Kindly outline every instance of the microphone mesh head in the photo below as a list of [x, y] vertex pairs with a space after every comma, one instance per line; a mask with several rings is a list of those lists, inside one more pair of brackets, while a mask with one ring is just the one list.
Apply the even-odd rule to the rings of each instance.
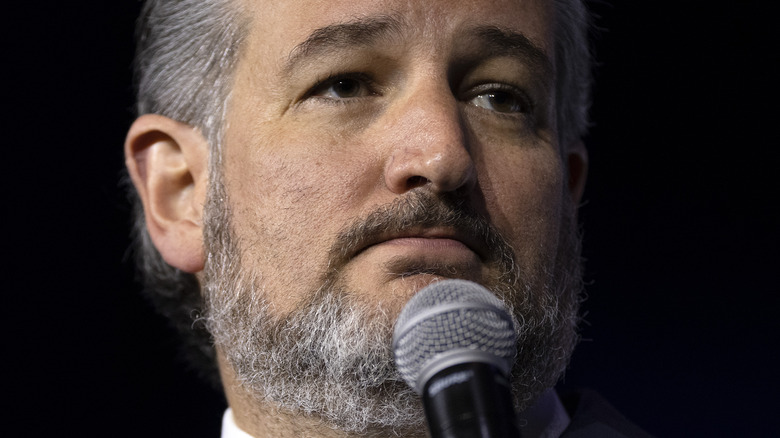
[[442, 369], [461, 363], [474, 362], [486, 362], [495, 365], [508, 377], [516, 351], [514, 325], [505, 307], [499, 299], [481, 285], [466, 280], [446, 280], [434, 283], [422, 289], [406, 304], [395, 325], [393, 343], [396, 365], [403, 379], [420, 394], [428, 379]]

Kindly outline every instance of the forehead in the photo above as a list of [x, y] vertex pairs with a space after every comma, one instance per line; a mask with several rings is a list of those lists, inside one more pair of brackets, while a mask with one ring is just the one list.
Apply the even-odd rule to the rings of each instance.
[[248, 44], [253, 53], [263, 52], [266, 61], [282, 60], [293, 52], [300, 43], [310, 38], [317, 30], [345, 22], [392, 22], [393, 35], [412, 41], [435, 42], [446, 48], [465, 43], [462, 39], [476, 28], [490, 26], [523, 35], [552, 59], [552, 2], [547, 0], [322, 0], [243, 0], [244, 8], [250, 19], [251, 24]]

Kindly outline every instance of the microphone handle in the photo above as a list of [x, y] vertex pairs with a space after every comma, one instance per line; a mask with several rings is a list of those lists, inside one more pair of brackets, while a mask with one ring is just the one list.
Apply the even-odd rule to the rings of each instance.
[[521, 438], [511, 396], [510, 384], [497, 367], [486, 363], [472, 362], [457, 365], [444, 369], [429, 379], [423, 390], [423, 403], [431, 438]]

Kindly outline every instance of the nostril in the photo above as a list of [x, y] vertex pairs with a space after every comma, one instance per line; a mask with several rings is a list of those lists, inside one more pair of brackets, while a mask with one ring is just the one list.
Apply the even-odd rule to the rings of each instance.
[[422, 176], [413, 176], [407, 179], [407, 181], [408, 190], [409, 190], [426, 185], [429, 181], [428, 179]]

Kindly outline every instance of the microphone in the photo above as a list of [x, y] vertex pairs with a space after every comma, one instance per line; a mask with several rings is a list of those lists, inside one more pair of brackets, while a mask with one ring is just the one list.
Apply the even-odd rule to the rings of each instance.
[[431, 438], [519, 438], [520, 434], [512, 401], [509, 377], [516, 351], [514, 324], [502, 302], [481, 285], [466, 280], [447, 280], [434, 283], [422, 289], [407, 303], [396, 322], [393, 338], [393, 348], [396, 365], [403, 379], [421, 396]]

